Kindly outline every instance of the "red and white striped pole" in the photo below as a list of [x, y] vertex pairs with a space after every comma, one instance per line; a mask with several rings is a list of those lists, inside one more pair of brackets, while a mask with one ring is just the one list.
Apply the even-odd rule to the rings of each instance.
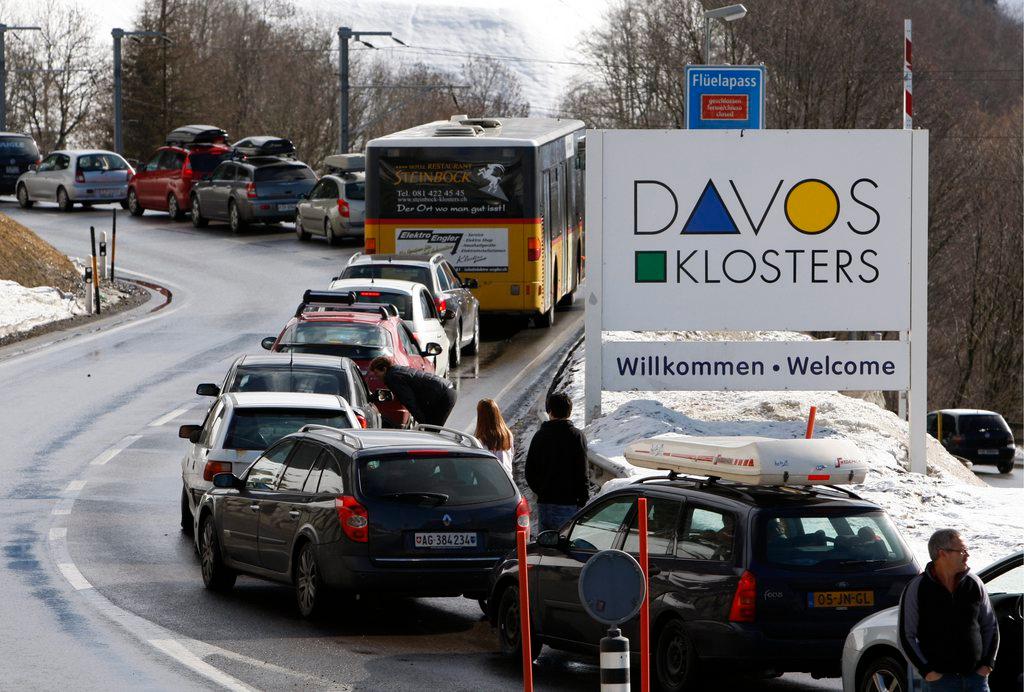
[[903, 112], [903, 129], [912, 129], [913, 112], [912, 87], [912, 19], [904, 19], [904, 31], [905, 35], [904, 48], [903, 87], [904, 87]]

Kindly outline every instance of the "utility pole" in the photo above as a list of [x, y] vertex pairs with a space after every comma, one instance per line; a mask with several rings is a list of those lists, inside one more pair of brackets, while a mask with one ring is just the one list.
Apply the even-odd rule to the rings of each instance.
[[339, 154], [344, 154], [348, 152], [349, 144], [349, 121], [348, 117], [349, 103], [349, 61], [348, 46], [349, 40], [353, 38], [371, 48], [376, 48], [372, 45], [362, 40], [361, 36], [387, 36], [400, 45], [407, 45], [393, 37], [391, 31], [355, 31], [348, 27], [343, 26], [338, 28], [339, 52], [339, 87], [340, 91], [339, 104]]
[[153, 31], [126, 31], [120, 28], [114, 28], [111, 32], [113, 40], [114, 83], [113, 87], [114, 107], [114, 151], [119, 154], [123, 154], [122, 121], [122, 39], [126, 36], [148, 37], [152, 36], [161, 38], [165, 41], [169, 41], [166, 35], [161, 32]]
[[4, 131], [7, 129], [6, 116], [6, 70], [5, 47], [5, 36], [7, 31], [30, 30], [40, 31], [42, 27], [34, 26], [9, 26], [0, 22], [0, 131]]

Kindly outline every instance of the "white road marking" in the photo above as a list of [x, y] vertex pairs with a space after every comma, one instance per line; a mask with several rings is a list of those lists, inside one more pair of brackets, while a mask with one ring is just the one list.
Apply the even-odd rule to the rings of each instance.
[[66, 497], [70, 496], [73, 497], [79, 494], [86, 484], [86, 480], [76, 480], [69, 483], [62, 494]]
[[169, 422], [190, 410], [191, 406], [186, 406], [174, 410], [160, 417], [149, 423], [149, 427], [159, 427]]
[[56, 527], [50, 529], [48, 534], [50, 542], [51, 541], [65, 540], [67, 535], [67, 527]]
[[248, 692], [254, 689], [237, 679], [207, 663], [187, 649], [176, 639], [157, 639], [148, 641], [149, 644], [202, 676], [226, 689]]
[[68, 498], [59, 501], [52, 511], [52, 514], [59, 516], [70, 515], [72, 510], [72, 506], [74, 502], [74, 498]]
[[140, 435], [129, 435], [113, 446], [98, 455], [89, 464], [95, 466], [105, 465], [107, 463], [125, 449], [143, 436]]
[[243, 663], [249, 666], [288, 676], [301, 678], [321, 688], [332, 685], [330, 689], [335, 692], [349, 692], [353, 689], [351, 685], [332, 683], [323, 678], [293, 670], [267, 662], [259, 660], [203, 642], [197, 642], [205, 649], [204, 656], [216, 655]]
[[58, 563], [57, 567], [68, 582], [76, 590], [92, 589], [92, 586], [73, 563]]

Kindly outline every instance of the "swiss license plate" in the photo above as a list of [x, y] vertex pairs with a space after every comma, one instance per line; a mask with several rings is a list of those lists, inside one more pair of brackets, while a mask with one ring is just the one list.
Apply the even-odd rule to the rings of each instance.
[[8, 174], [16, 174], [20, 172], [20, 171], [19, 167], [15, 165], [13, 166], [8, 165], [10, 166], [6, 166], [5, 171]]
[[472, 532], [436, 532], [424, 533], [418, 532], [414, 534], [414, 546], [417, 548], [452, 548], [477, 547], [477, 534]]
[[278, 204], [277, 207], [278, 211], [286, 212], [291, 211], [296, 211], [296, 205], [292, 204]]
[[979, 455], [997, 455], [1000, 451], [996, 449], [979, 449], [978, 452]]
[[873, 591], [867, 590], [863, 591], [836, 591], [808, 592], [808, 608], [833, 608], [866, 607], [873, 606], [875, 601]]

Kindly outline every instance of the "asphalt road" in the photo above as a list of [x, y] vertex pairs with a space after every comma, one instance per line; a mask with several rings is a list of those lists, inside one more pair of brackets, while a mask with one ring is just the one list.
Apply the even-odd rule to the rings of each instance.
[[[499, 657], [496, 641], [475, 602], [463, 599], [371, 599], [340, 610], [319, 623], [299, 618], [290, 588], [241, 577], [231, 594], [217, 595], [204, 591], [191, 543], [177, 528], [182, 442], [175, 436], [178, 424], [200, 421], [210, 400], [194, 396], [196, 383], [219, 380], [230, 361], [240, 352], [259, 352], [259, 338], [279, 332], [306, 288], [323, 287], [356, 247], [331, 248], [322, 242], [299, 243], [286, 228], [257, 230], [236, 237], [222, 225], [198, 230], [160, 214], [135, 219], [119, 214], [117, 262], [123, 272], [170, 288], [174, 300], [156, 313], [157, 300], [98, 331], [92, 326], [80, 328], [72, 338], [50, 336], [0, 351], [0, 381], [5, 403], [0, 422], [0, 477], [4, 478], [0, 516], [5, 561], [0, 566], [0, 687], [15, 689], [187, 689], [202, 688], [257, 689], [458, 690], [515, 689], [520, 685], [518, 665]], [[457, 372], [460, 395], [451, 423], [469, 427], [477, 398], [495, 396], [503, 406], [534, 398], [546, 386], [544, 365], [580, 331], [583, 301], [561, 313], [553, 330], [529, 329], [514, 320], [488, 321], [481, 355], [467, 358]], [[0, 201], [0, 210], [23, 222], [66, 254], [88, 255], [90, 225], [109, 229], [109, 209], [61, 214], [51, 207], [24, 211]], [[547, 650], [539, 657], [534, 675], [538, 689], [594, 690], [600, 682], [595, 662]], [[790, 676], [764, 683], [742, 682], [740, 687], [788, 690], [838, 689], [838, 682]]]

